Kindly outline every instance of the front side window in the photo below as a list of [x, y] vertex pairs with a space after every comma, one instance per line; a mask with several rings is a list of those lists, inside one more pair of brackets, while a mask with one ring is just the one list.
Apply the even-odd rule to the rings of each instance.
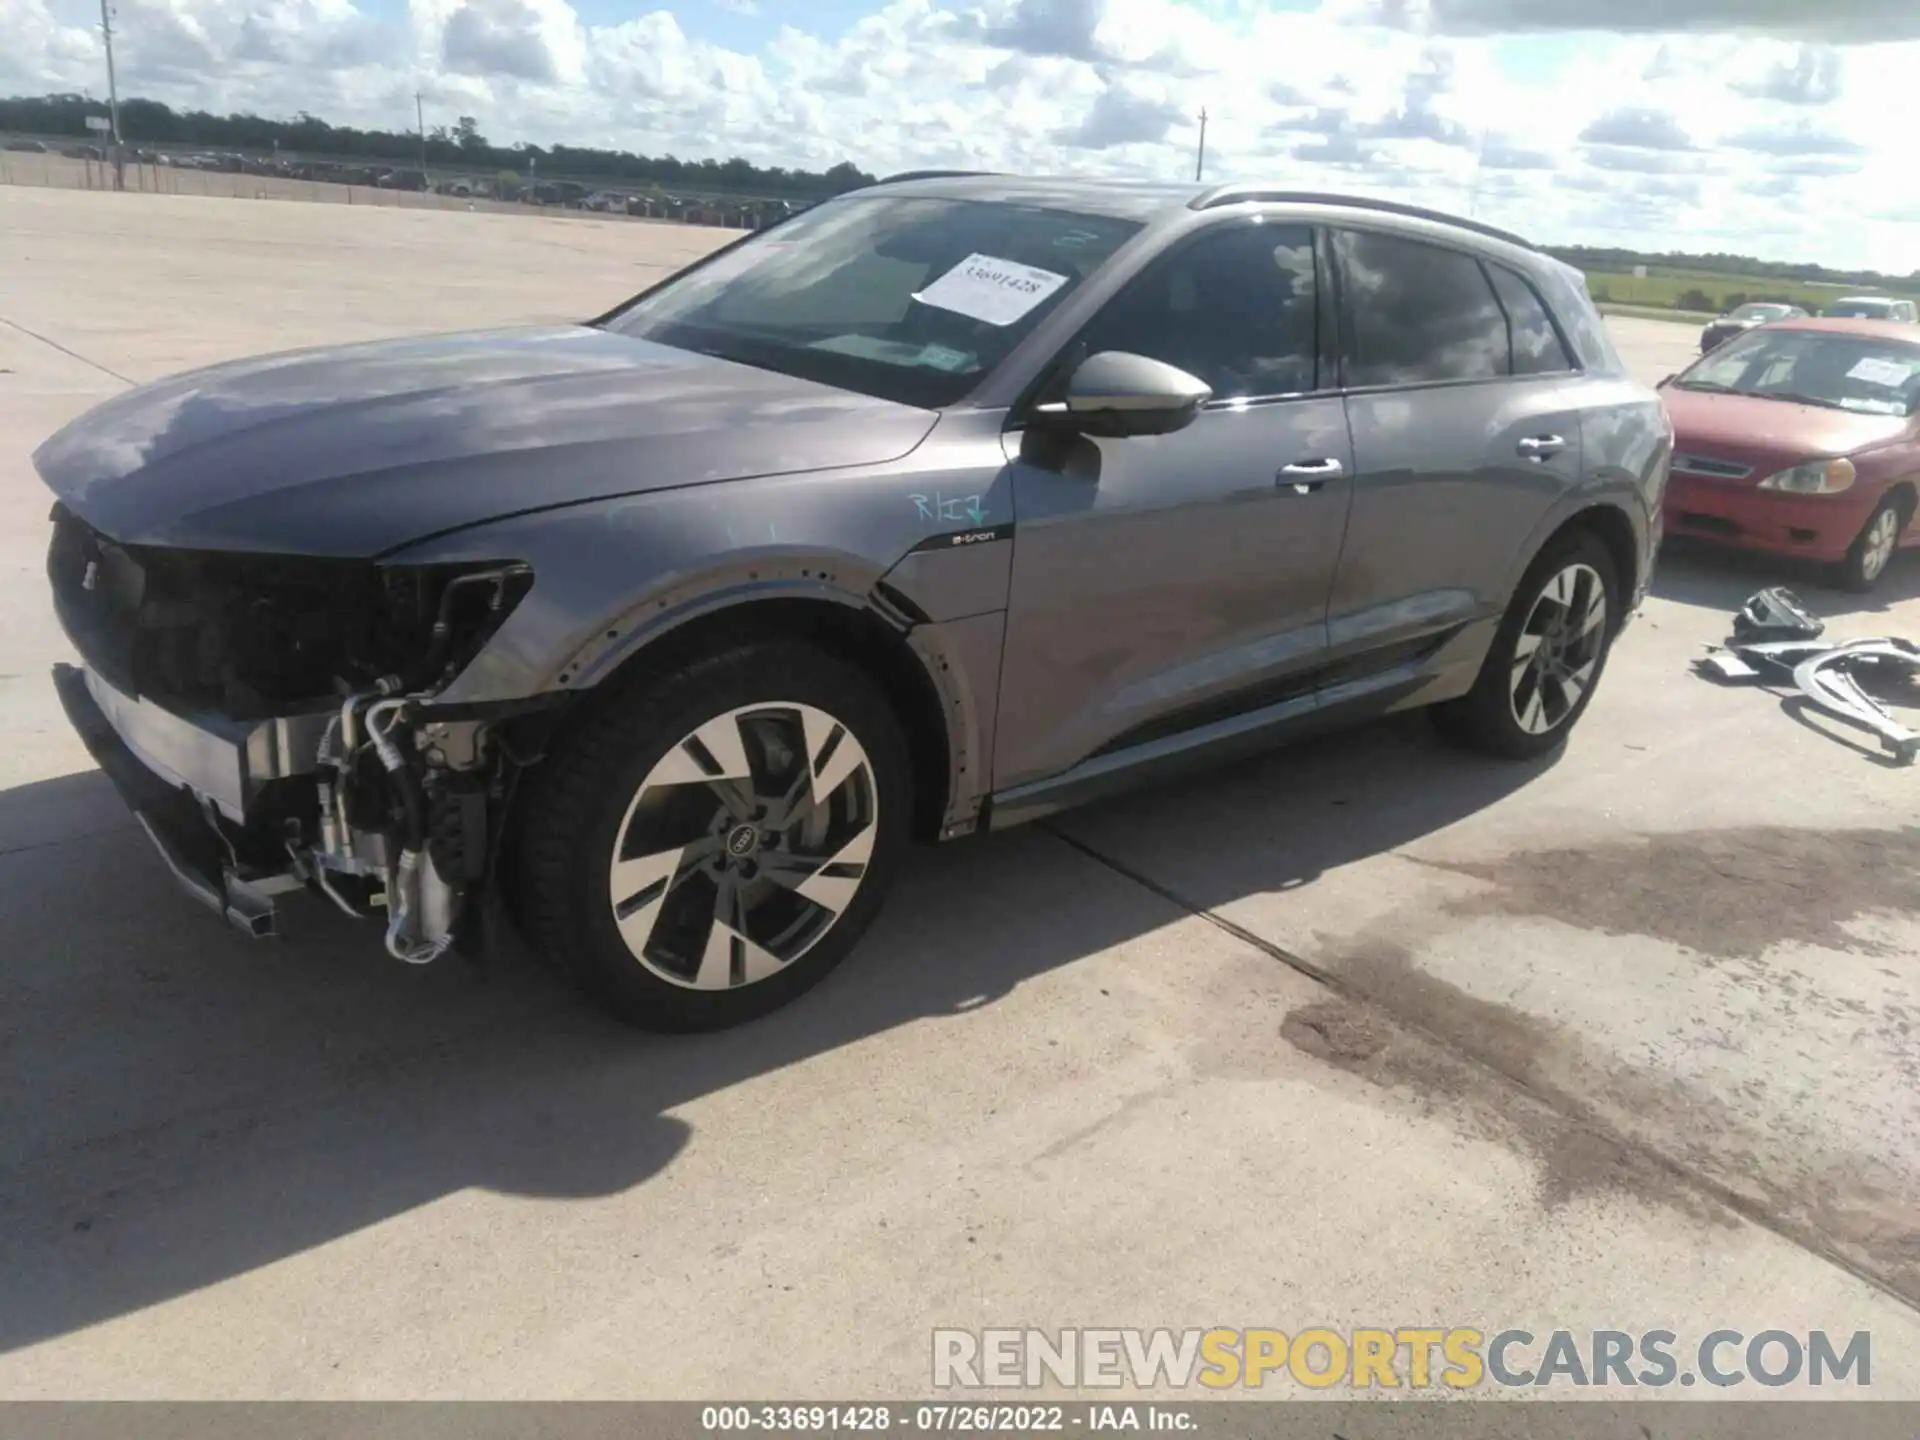
[[1211, 386], [1215, 399], [1245, 399], [1307, 393], [1316, 388], [1316, 271], [1311, 228], [1243, 221], [1200, 236], [1153, 263], [1106, 305], [1073, 347], [1078, 356], [1112, 350], [1140, 354], [1178, 367]]
[[1349, 322], [1346, 384], [1351, 387], [1399, 386], [1500, 377], [1511, 373], [1511, 345], [1506, 316], [1479, 262], [1470, 255], [1421, 242], [1372, 232], [1342, 231], [1334, 237]]
[[908, 404], [934, 408], [955, 403], [979, 384], [1043, 319], [1141, 228], [1134, 222], [1009, 203], [854, 196], [823, 203], [765, 233], [754, 236], [621, 309], [603, 323], [617, 333]]
[[1870, 414], [1909, 416], [1920, 412], [1920, 346], [1875, 337], [1813, 330], [1761, 330], [1748, 333], [1686, 369], [1672, 383], [1676, 389], [1736, 394]]

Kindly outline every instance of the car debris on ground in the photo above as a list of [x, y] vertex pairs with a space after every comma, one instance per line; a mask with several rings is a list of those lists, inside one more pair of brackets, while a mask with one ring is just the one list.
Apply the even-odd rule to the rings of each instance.
[[1898, 637], [1864, 638], [1839, 643], [1823, 638], [1825, 625], [1784, 587], [1771, 587], [1750, 597], [1735, 616], [1732, 638], [1723, 646], [1714, 646], [1695, 664], [1699, 672], [1728, 682], [1790, 682], [1800, 694], [1825, 713], [1873, 733], [1898, 765], [1911, 765], [1920, 753], [1920, 734], [1898, 721], [1887, 706], [1861, 686], [1861, 676], [1878, 678], [1897, 671], [1910, 687], [1920, 680], [1920, 644]]

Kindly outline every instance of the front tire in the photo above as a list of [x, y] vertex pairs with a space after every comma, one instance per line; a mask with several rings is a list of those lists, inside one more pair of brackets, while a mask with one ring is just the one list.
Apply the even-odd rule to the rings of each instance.
[[1536, 559], [1519, 585], [1471, 691], [1462, 698], [1434, 707], [1433, 719], [1443, 735], [1464, 747], [1501, 758], [1523, 760], [1538, 758], [1562, 745], [1591, 700], [1603, 672], [1620, 613], [1619, 582], [1607, 547], [1590, 532], [1578, 529], [1551, 542]]
[[1867, 593], [1876, 586], [1896, 552], [1906, 521], [1905, 510], [1897, 494], [1886, 495], [1866, 521], [1844, 558], [1836, 568], [1836, 578], [1843, 589], [1855, 593]]
[[737, 646], [639, 689], [610, 696], [533, 771], [519, 847], [521, 899], [530, 942], [606, 1011], [642, 1029], [679, 1032], [725, 1029], [771, 1012], [820, 982], [850, 952], [880, 908], [906, 841], [912, 801], [908, 748], [886, 695], [862, 670], [810, 645], [781, 641]]

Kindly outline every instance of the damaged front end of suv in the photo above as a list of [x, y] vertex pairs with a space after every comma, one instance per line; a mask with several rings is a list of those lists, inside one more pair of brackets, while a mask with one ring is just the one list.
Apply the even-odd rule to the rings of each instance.
[[[624, 876], [610, 833], [555, 818], [575, 769], [602, 754], [562, 729], [628, 713], [634, 685], [709, 645], [726, 613], [776, 613], [797, 634], [829, 612], [847, 646], [885, 641], [931, 690], [936, 669], [870, 601], [880, 574], [928, 537], [914, 492], [943, 478], [885, 469], [920, 445], [937, 423], [934, 411], [582, 324], [472, 332], [262, 355], [134, 387], [72, 420], [33, 453], [54, 502], [47, 570], [54, 609], [77, 657], [53, 676], [70, 721], [188, 892], [247, 934], [271, 935], [296, 914], [291, 897], [363, 918], [397, 959], [415, 965], [487, 950], [498, 918], [571, 976], [596, 942], [616, 978], [656, 962], [666, 975], [630, 1013], [715, 1023], [732, 991], [692, 964], [749, 923], [719, 910], [721, 869], [683, 878], [670, 919], [700, 897], [714, 941], [635, 960], [614, 905], [549, 893], [584, 876]], [[823, 966], [853, 943], [850, 925], [831, 951], [811, 943], [839, 921], [829, 877], [797, 893], [835, 858], [806, 853], [786, 888], [769, 879], [745, 898], [775, 946], [788, 943], [775, 901], [808, 910], [813, 929], [782, 952]], [[735, 777], [706, 772], [694, 785], [716, 808], [755, 812]], [[993, 558], [956, 552], [937, 573], [964, 600]], [[528, 916], [589, 915], [612, 936], [529, 934]], [[586, 788], [611, 806], [611, 789], [643, 777], [606, 774]], [[609, 766], [675, 737], [638, 736]]]
[[532, 570], [521, 562], [420, 565], [116, 543], [61, 504], [55, 506], [48, 569], [56, 611], [85, 664], [56, 668], [55, 683], [71, 721], [186, 890], [250, 935], [277, 933], [276, 896], [315, 889], [356, 919], [384, 917], [387, 949], [400, 960], [421, 965], [478, 939], [476, 899], [489, 877], [516, 768], [508, 726], [551, 707], [535, 701], [497, 707], [438, 705], [435, 698], [468, 665], [533, 586]]

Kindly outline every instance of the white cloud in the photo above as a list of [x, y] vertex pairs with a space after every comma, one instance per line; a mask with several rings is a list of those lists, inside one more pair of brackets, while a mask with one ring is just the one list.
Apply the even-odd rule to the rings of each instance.
[[1920, 39], [1920, 10], [1908, 0], [1848, 0], [1839, 4], [1815, 5], [1803, 0], [1690, 0], [1679, 5], [1670, 0], [1373, 0], [1387, 14], [1440, 31], [1467, 34], [1557, 31], [1670, 32], [1768, 34], [1851, 43]]
[[1792, 56], [1762, 66], [1749, 74], [1734, 77], [1730, 83], [1736, 92], [1753, 98], [1797, 105], [1827, 105], [1838, 99], [1842, 91], [1844, 68], [1843, 54], [1832, 46], [1800, 46]]
[[1080, 149], [1099, 150], [1128, 145], [1158, 145], [1165, 141], [1170, 131], [1187, 118], [1178, 106], [1122, 80], [1114, 80], [1101, 91], [1079, 123], [1063, 129], [1058, 136], [1064, 144]]
[[[1920, 36], [1920, 9], [1907, 0], [1812, 8], [1800, 0], [1327, 0], [1308, 10], [1217, 0], [874, 0], [871, 12], [827, 36], [807, 32], [808, 7], [785, 0], [647, 0], [613, 20], [564, 0], [398, 0], [241, 0], [117, 0], [121, 90], [191, 107], [288, 115], [303, 109], [337, 122], [410, 129], [415, 91], [426, 94], [430, 125], [471, 114], [495, 142], [574, 143], [818, 169], [847, 159], [874, 172], [935, 166], [1190, 178], [1201, 107], [1208, 111], [1208, 175], [1385, 194], [1476, 213], [1549, 240], [1741, 251], [1909, 272], [1920, 268], [1920, 230], [1911, 211], [1911, 137], [1920, 131], [1920, 42], [1867, 43], [1877, 35]], [[104, 89], [95, 0], [0, 0], [0, 94]], [[769, 39], [748, 50], [705, 39], [722, 9], [753, 15]], [[1885, 7], [1877, 32], [1859, 22], [1874, 3]]]
[[1584, 143], [1656, 151], [1688, 151], [1696, 148], [1694, 142], [1673, 116], [1656, 109], [1637, 109], [1627, 108], [1610, 111], [1598, 117], [1580, 133]]

